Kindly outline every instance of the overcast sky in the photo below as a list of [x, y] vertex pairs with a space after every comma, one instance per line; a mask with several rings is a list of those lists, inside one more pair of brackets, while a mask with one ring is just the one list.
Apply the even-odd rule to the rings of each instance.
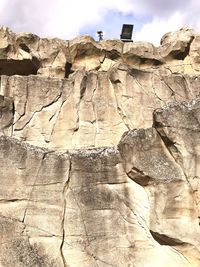
[[105, 33], [105, 38], [119, 38], [121, 27], [123, 23], [134, 24], [134, 40], [143, 40], [151, 42], [157, 46], [163, 34], [167, 32], [176, 30], [182, 27], [187, 26], [194, 28], [196, 31], [200, 31], [200, 0], [0, 0], [0, 24], [10, 27], [14, 32], [32, 32], [42, 37], [47, 36], [53, 36], [65, 39], [70, 39], [78, 35], [89, 34], [96, 38], [95, 34], [97, 30], [103, 30]]

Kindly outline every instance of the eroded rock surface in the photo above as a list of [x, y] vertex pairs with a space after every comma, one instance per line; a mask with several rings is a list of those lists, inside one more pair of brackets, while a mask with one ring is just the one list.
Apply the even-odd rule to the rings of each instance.
[[[69, 41], [65, 41], [57, 39], [43, 39], [31, 34], [15, 34], [3, 27], [0, 31], [1, 45], [0, 53], [1, 77], [0, 95], [9, 98], [13, 101], [13, 118], [6, 126], [6, 134], [42, 147], [59, 149], [60, 150], [84, 147], [96, 147], [116, 145], [125, 131], [137, 128], [152, 127], [152, 114], [155, 109], [174, 101], [180, 101], [193, 99], [199, 95], [199, 67], [198, 59], [199, 35], [192, 30], [185, 28], [174, 33], [167, 34], [162, 38], [160, 47], [155, 47], [149, 43], [142, 42], [124, 43], [119, 40], [105, 40], [96, 43], [90, 36], [78, 37]], [[32, 67], [28, 66], [31, 61], [38, 70], [32, 71]]]
[[160, 48], [144, 42], [124, 43], [118, 40], [105, 40], [97, 43], [90, 36], [80, 37], [67, 41], [56, 39], [43, 39], [31, 34], [15, 34], [3, 26], [0, 30], [0, 174], [0, 267], [33, 267], [104, 267], [109, 266], [126, 267], [200, 267], [200, 261], [200, 188], [199, 177], [200, 151], [199, 46], [199, 35], [192, 30], [185, 28], [173, 33], [168, 33], [162, 38]]
[[175, 74], [162, 74], [161, 72], [141, 71], [128, 68], [126, 71], [119, 66], [112, 68], [109, 72], [77, 70], [69, 79], [50, 79], [46, 77], [34, 76], [1, 76], [1, 83], [0, 94], [8, 98], [13, 99], [14, 106], [13, 115], [13, 123], [7, 124], [10, 128], [8, 132], [10, 136], [16, 137], [35, 145], [49, 148], [64, 149], [86, 147], [96, 147], [116, 145], [125, 131], [136, 128], [142, 128], [151, 127], [153, 122], [152, 118], [152, 114], [155, 109], [174, 101], [182, 101], [186, 99], [193, 99], [199, 95], [199, 76], [195, 76]]

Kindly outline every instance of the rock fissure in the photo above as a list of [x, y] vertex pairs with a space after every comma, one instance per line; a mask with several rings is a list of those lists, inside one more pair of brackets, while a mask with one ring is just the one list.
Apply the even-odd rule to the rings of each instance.
[[191, 263], [187, 257], [183, 255], [184, 254], [180, 252], [180, 251], [173, 247], [170, 248], [174, 251], [176, 252], [174, 253], [176, 253], [182, 258], [189, 264], [189, 266], [193, 267], [192, 263]]
[[[64, 100], [62, 100], [62, 101], [59, 108], [57, 112], [56, 111], [57, 115], [55, 121], [50, 132], [48, 143], [52, 142], [51, 141], [51, 139], [55, 131], [55, 128], [57, 123], [62, 110], [62, 108], [66, 102], [69, 98], [71, 94], [72, 89], [71, 89]], [[64, 88], [64, 81], [62, 81], [61, 94], [60, 100], [61, 99], [63, 94]]]
[[30, 192], [28, 201], [26, 206], [25, 209], [22, 221], [22, 223], [25, 223], [27, 213], [27, 209], [28, 210], [32, 194], [33, 194], [34, 188], [34, 184], [36, 184], [37, 183], [38, 175], [42, 166], [42, 163], [45, 158], [46, 155], [45, 152], [40, 160], [40, 162], [37, 169], [35, 173], [34, 179], [33, 186]]
[[115, 87], [113, 86], [118, 86], [118, 84], [122, 83], [119, 81], [116, 85], [116, 81], [113, 83], [110, 79], [111, 87], [112, 87], [115, 98], [116, 104], [117, 106], [117, 110], [120, 117], [122, 121], [128, 130], [132, 129], [131, 128], [127, 122], [126, 121], [127, 117], [120, 104], [119, 103], [118, 98], [115, 91]]
[[89, 246], [90, 244], [89, 237], [86, 226], [85, 221], [83, 216], [83, 212], [79, 203], [76, 197], [75, 193], [71, 187], [69, 185], [69, 188], [71, 191], [73, 195], [73, 197], [79, 210], [82, 223], [84, 228], [86, 239], [86, 243], [85, 247]]
[[[160, 131], [156, 129], [164, 144], [169, 153], [172, 157], [176, 163], [177, 164], [178, 164], [181, 169], [188, 184], [193, 192], [194, 192], [194, 191], [191, 184], [185, 171], [184, 170], [184, 169], [177, 160], [174, 156], [171, 150], [172, 149], [168, 149], [170, 148], [168, 147], [173, 145], [174, 147], [174, 143], [170, 140], [166, 137], [168, 136], [164, 136], [159, 132]], [[184, 128], [185, 130], [185, 127]]]
[[98, 72], [96, 75], [96, 80], [95, 87], [93, 88], [91, 101], [93, 110], [94, 118], [95, 118], [94, 121], [96, 129], [95, 130], [94, 142], [94, 146], [96, 146], [96, 137], [99, 132], [99, 128], [98, 119], [97, 113], [95, 105], [95, 101], [94, 100], [96, 91], [98, 87]]
[[60, 252], [63, 263], [63, 266], [66, 267], [68, 266], [64, 255], [63, 248], [63, 247], [65, 243], [65, 224], [66, 208], [67, 204], [66, 199], [66, 194], [69, 187], [70, 180], [71, 176], [71, 172], [72, 164], [70, 156], [69, 159], [69, 167], [68, 176], [63, 188], [62, 194], [63, 196], [63, 211], [61, 224], [62, 234], [62, 240], [60, 246]]
[[17, 129], [17, 125], [14, 130], [15, 131], [20, 131], [24, 130], [27, 125], [30, 124], [30, 123], [33, 119], [35, 115], [35, 114], [39, 113], [45, 109], [56, 103], [61, 97], [62, 93], [60, 93], [54, 100], [46, 105], [42, 106], [39, 110], [34, 111], [28, 120], [22, 127], [18, 128]]
[[[13, 125], [15, 125], [20, 119], [26, 115], [27, 105], [28, 100], [29, 96], [28, 83], [28, 79], [26, 85], [26, 89], [25, 92], [26, 90], [25, 104], [24, 102], [23, 113], [21, 114], [19, 114], [19, 119], [18, 117], [16, 121], [14, 121]], [[16, 108], [15, 110], [14, 108], [14, 112], [17, 112]]]

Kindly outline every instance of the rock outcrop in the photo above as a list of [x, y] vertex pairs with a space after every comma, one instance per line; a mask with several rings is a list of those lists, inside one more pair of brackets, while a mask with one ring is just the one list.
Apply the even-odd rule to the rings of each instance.
[[0, 30], [0, 146], [0, 267], [33, 267], [102, 267], [106, 266], [127, 267], [150, 267], [155, 266], [170, 267], [200, 267], [200, 173], [200, 88], [200, 49], [199, 34], [187, 28], [163, 36], [159, 48], [144, 42], [123, 43], [119, 40], [104, 40], [98, 43], [90, 36], [78, 37], [73, 40], [43, 39], [31, 34], [15, 34], [3, 26]]

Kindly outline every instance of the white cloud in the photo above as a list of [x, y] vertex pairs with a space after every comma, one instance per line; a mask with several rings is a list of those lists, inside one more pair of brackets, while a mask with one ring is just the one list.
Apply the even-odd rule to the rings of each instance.
[[78, 34], [79, 30], [85, 26], [91, 24], [101, 21], [105, 13], [112, 9], [120, 11], [124, 13], [128, 12], [130, 5], [129, 0], [65, 0], [34, 0], [30, 1], [24, 0], [13, 0], [11, 1], [1, 0], [0, 9], [0, 24], [6, 24], [16, 31], [31, 31], [43, 35], [56, 35], [62, 37], [69, 37]]
[[[175, 0], [90, 0], [19, 0], [0, 0], [0, 24], [8, 26], [15, 31], [27, 31], [35, 33], [41, 36], [57, 36], [63, 38], [71, 38], [79, 34], [80, 31], [92, 25], [101, 24], [107, 33], [106, 25], [107, 21], [105, 23], [104, 19], [106, 15], [108, 16], [110, 11], [117, 11], [122, 13], [120, 14], [131, 14], [138, 19], [138, 17], [141, 18], [141, 24], [143, 24], [141, 30], [135, 33], [136, 38], [142, 40], [150, 41], [154, 43], [158, 43], [158, 41], [165, 32], [172, 31], [185, 25], [188, 25], [200, 29], [200, 23], [199, 14], [200, 4], [199, 0]], [[147, 23], [142, 22], [142, 18], [148, 19]], [[112, 25], [112, 20], [108, 23]]]
[[177, 30], [183, 26], [184, 26], [184, 16], [182, 15], [178, 12], [177, 12], [171, 16], [167, 19], [162, 19], [158, 17], [156, 17], [150, 22], [145, 24], [141, 29], [141, 30], [136, 32], [135, 35], [135, 40], [140, 41], [147, 41], [151, 42], [156, 45], [159, 45], [161, 37], [166, 33], [170, 31], [174, 31]]
[[159, 45], [161, 37], [167, 32], [174, 31], [186, 26], [192, 28], [199, 32], [200, 28], [200, 16], [199, 18], [200, 2], [197, 0], [191, 0], [193, 1], [188, 1], [187, 4], [184, 4], [180, 6], [178, 4], [178, 10], [173, 12], [170, 12], [168, 17], [164, 16], [158, 12], [158, 13], [154, 15], [150, 21], [144, 24], [140, 30], [135, 33], [135, 40], [147, 41], [151, 42], [156, 45]]
[[131, 9], [134, 13], [142, 15], [149, 15], [153, 16], [162, 17], [164, 16], [167, 17], [171, 14], [176, 12], [180, 10], [182, 10], [188, 6], [189, 2], [188, 0], [175, 0], [177, 1], [171, 0], [129, 0], [129, 3], [131, 3]]

